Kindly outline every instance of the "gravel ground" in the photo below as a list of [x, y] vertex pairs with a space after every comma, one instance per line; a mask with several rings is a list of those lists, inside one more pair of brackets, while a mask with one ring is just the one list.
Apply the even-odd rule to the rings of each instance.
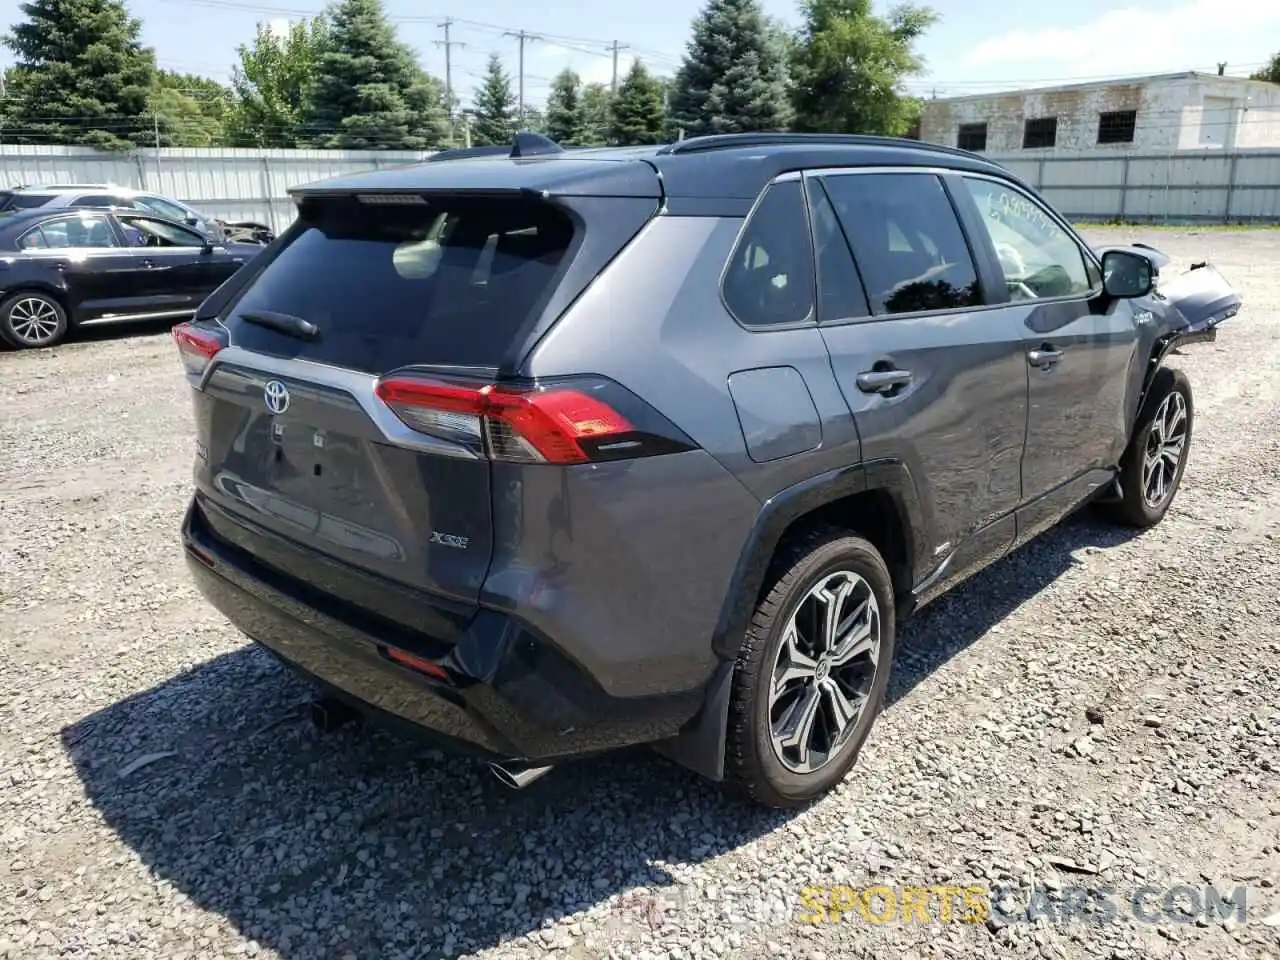
[[[1164, 525], [1137, 537], [1074, 518], [939, 602], [906, 627], [889, 702], [855, 771], [835, 795], [795, 816], [749, 810], [645, 750], [565, 767], [521, 793], [507, 792], [480, 767], [364, 727], [320, 735], [301, 717], [307, 691], [206, 607], [187, 580], [175, 534], [190, 482], [189, 401], [164, 330], [122, 332], [38, 353], [0, 355], [0, 724], [0, 956], [333, 958], [556, 957], [1280, 957], [1280, 304], [1280, 232], [1207, 230], [1145, 234], [1183, 261], [1208, 255], [1242, 289], [1248, 307], [1215, 344], [1191, 347], [1177, 361], [1191, 373], [1199, 409], [1193, 453], [1179, 498]], [[943, 922], [934, 902], [927, 923], [871, 922], [855, 910], [840, 923], [803, 924], [802, 888], [1003, 884], [1002, 909], [975, 923]], [[1245, 890], [1245, 920], [1163, 913], [1157, 895], [1150, 922], [1133, 922], [1126, 900], [1139, 887]], [[1056, 914], [1077, 888], [1113, 888], [1120, 918], [1105, 924]]]

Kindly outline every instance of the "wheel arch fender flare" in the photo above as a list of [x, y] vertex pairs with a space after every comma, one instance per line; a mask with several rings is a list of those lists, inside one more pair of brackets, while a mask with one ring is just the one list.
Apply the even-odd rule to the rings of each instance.
[[929, 519], [908, 466], [899, 459], [882, 459], [844, 467], [799, 482], [775, 494], [762, 504], [731, 579], [711, 643], [719, 663], [706, 685], [706, 694], [702, 708], [677, 737], [655, 744], [656, 751], [712, 781], [723, 780], [724, 756], [733, 672], [745, 632], [771, 568], [774, 556], [786, 533], [805, 518], [849, 496], [878, 490], [890, 496], [898, 512], [906, 542], [906, 567], [914, 580], [920, 575], [924, 537]]

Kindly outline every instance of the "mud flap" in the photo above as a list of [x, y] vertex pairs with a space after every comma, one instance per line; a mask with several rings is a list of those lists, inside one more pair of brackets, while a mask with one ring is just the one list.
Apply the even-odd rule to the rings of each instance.
[[655, 743], [652, 748], [661, 755], [713, 782], [724, 781], [725, 753], [729, 707], [735, 663], [731, 661], [722, 661], [708, 682], [703, 706], [682, 732], [675, 737]]

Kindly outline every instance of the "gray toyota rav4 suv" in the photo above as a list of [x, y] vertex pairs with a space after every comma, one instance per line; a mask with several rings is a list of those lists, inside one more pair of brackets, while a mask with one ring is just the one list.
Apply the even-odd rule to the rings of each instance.
[[848, 773], [881, 705], [903, 617], [1092, 500], [1129, 525], [1151, 526], [1168, 511], [1187, 461], [1194, 412], [1188, 379], [1161, 362], [1174, 345], [1212, 337], [1241, 300], [1209, 264], [1162, 277], [1168, 258], [1146, 246], [1093, 249], [1033, 190], [1001, 166], [967, 152], [910, 141], [855, 136], [727, 134], [644, 148], [568, 149], [524, 133], [508, 148], [440, 154], [425, 162], [296, 188], [297, 221], [174, 333], [195, 403], [195, 492], [181, 529], [190, 568], [205, 597], [245, 633], [322, 688], [322, 704], [398, 722], [479, 752], [508, 785], [525, 785], [559, 762], [641, 743], [768, 806], [792, 806], [822, 795]]

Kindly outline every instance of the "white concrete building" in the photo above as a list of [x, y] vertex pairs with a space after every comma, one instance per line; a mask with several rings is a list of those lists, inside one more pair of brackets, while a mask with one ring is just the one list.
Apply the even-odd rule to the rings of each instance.
[[1280, 85], [1234, 77], [1188, 72], [997, 93], [925, 100], [919, 135], [922, 140], [1000, 155], [1026, 151], [1167, 153], [1180, 150], [1233, 150], [1280, 147]]

